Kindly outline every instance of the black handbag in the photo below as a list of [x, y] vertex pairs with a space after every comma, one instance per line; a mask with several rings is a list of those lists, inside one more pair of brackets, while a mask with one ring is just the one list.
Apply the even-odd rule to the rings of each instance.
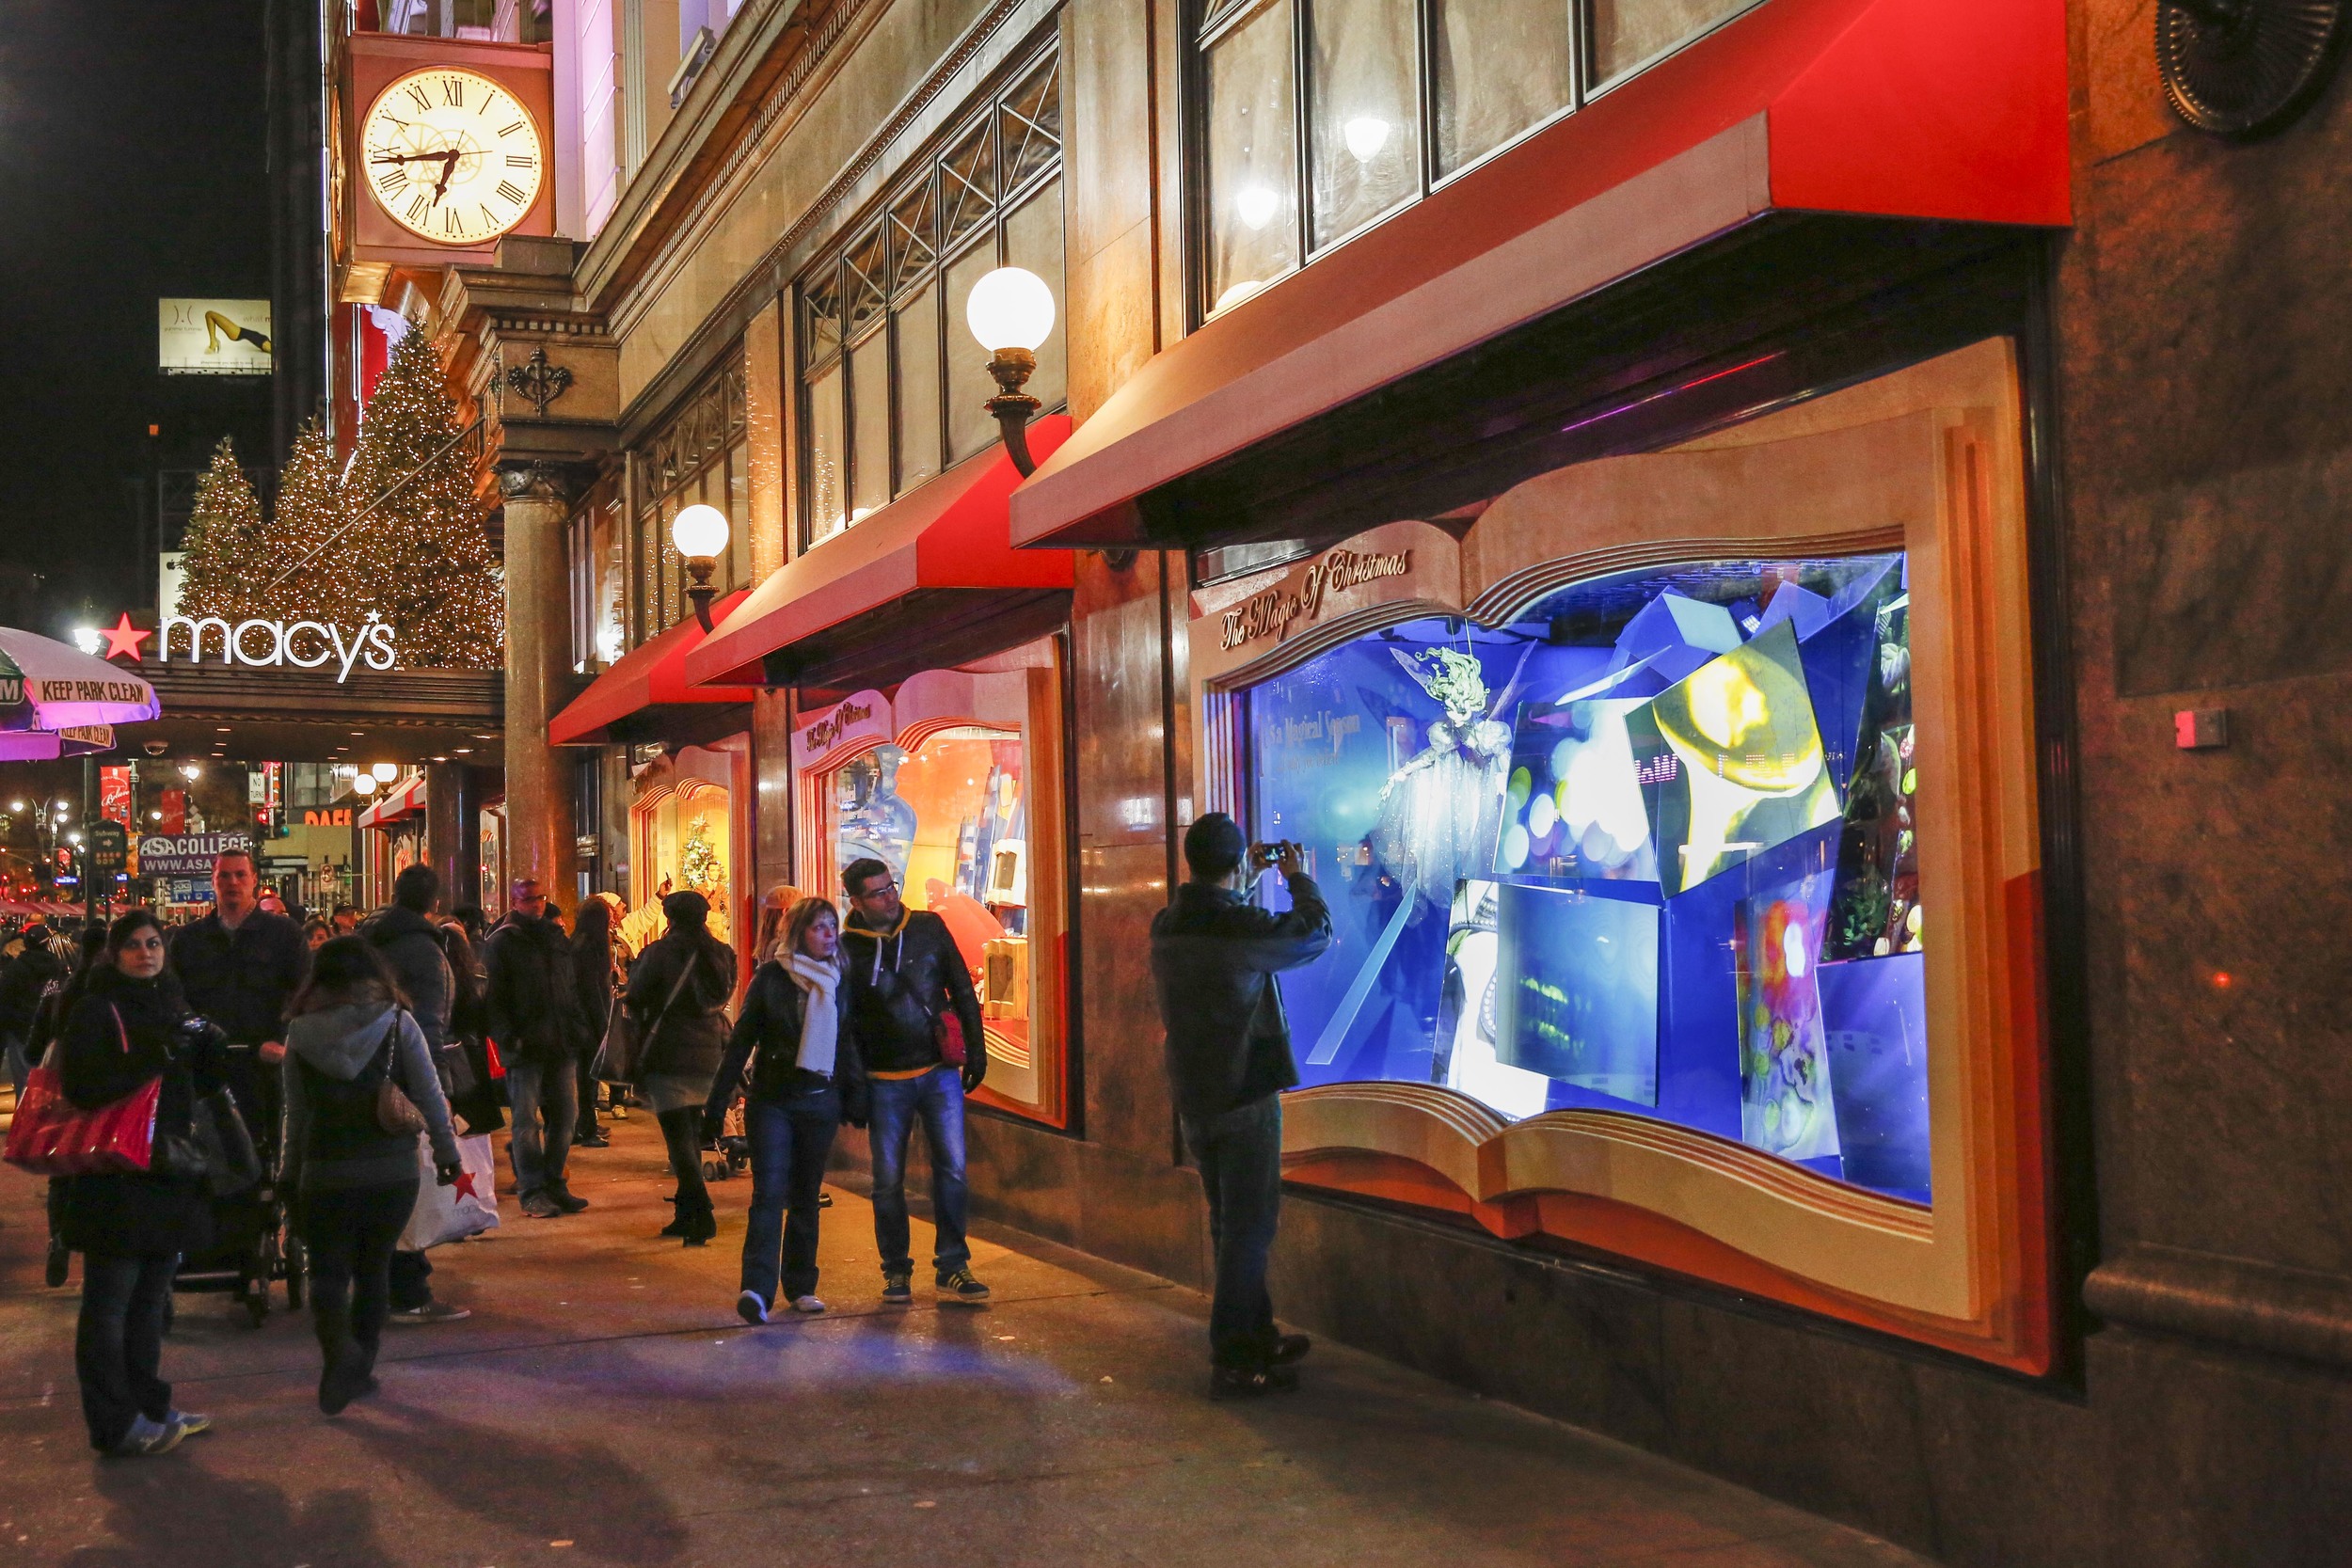
[[205, 1159], [204, 1179], [215, 1196], [230, 1196], [259, 1185], [264, 1178], [262, 1164], [245, 1120], [231, 1094], [224, 1088], [198, 1098], [192, 1111], [192, 1132]]

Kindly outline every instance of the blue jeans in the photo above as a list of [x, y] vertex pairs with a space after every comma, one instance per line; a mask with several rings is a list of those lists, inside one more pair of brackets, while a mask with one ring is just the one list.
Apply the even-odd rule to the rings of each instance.
[[1264, 1366], [1278, 1340], [1267, 1285], [1268, 1257], [1278, 1229], [1280, 1196], [1281, 1111], [1279, 1094], [1269, 1094], [1213, 1118], [1183, 1118], [1185, 1140], [1198, 1164], [1208, 1209], [1215, 1260], [1215, 1282], [1209, 1330], [1213, 1363], [1218, 1367], [1253, 1368]]
[[177, 1258], [174, 1254], [144, 1257], [86, 1253], [83, 1289], [74, 1356], [91, 1448], [103, 1451], [119, 1445], [138, 1418], [161, 1421], [171, 1410], [171, 1386], [159, 1376], [161, 1351]]
[[753, 1186], [741, 1259], [740, 1289], [754, 1291], [769, 1307], [815, 1292], [818, 1278], [819, 1202], [823, 1177], [842, 1115], [838, 1087], [828, 1085], [774, 1101], [750, 1098], [745, 1103], [745, 1126], [750, 1147]]
[[934, 1266], [939, 1273], [948, 1273], [968, 1262], [970, 1251], [966, 1236], [967, 1194], [965, 1161], [964, 1097], [958, 1069], [945, 1065], [913, 1079], [872, 1079], [869, 1132], [872, 1202], [878, 1247], [884, 1275], [912, 1272], [909, 1212], [904, 1190], [906, 1153], [914, 1124], [918, 1115], [924, 1127], [931, 1167], [932, 1219], [936, 1230]]
[[576, 1059], [567, 1055], [552, 1061], [509, 1061], [506, 1069], [512, 1125], [509, 1152], [519, 1196], [527, 1196], [549, 1184], [563, 1182], [578, 1109], [575, 1098]]

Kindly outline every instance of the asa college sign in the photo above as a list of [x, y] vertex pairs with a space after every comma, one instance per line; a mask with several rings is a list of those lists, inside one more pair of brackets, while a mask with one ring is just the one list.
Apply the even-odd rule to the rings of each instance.
[[185, 628], [181, 645], [190, 663], [202, 663], [208, 651], [222, 663], [258, 667], [288, 666], [308, 670], [335, 665], [340, 685], [357, 664], [374, 671], [390, 671], [397, 661], [392, 626], [371, 610], [360, 626], [351, 630], [306, 619], [291, 623], [250, 618], [232, 626], [224, 618], [169, 615], [163, 618], [158, 660], [167, 664], [173, 657], [176, 635]]

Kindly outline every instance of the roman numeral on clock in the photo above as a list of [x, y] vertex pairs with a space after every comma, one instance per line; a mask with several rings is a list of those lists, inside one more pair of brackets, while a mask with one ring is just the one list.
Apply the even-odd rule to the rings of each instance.
[[495, 230], [500, 227], [499, 220], [486, 205], [477, 204], [485, 229]]
[[406, 174], [404, 167], [394, 166], [384, 170], [377, 175], [375, 182], [378, 188], [389, 195], [396, 192], [406, 183]]
[[496, 189], [496, 193], [508, 202], [518, 204], [525, 200], [525, 192], [509, 182], [501, 181]]
[[412, 82], [406, 85], [405, 90], [421, 111], [430, 111], [434, 106], [430, 97], [420, 83]]
[[500, 129], [497, 134], [501, 139], [521, 133], [527, 129], [527, 123], [519, 120]]
[[534, 167], [536, 163], [535, 154], [509, 152], [505, 156], [505, 166], [511, 168], [522, 168], [527, 169]]
[[413, 224], [423, 221], [428, 214], [433, 204], [433, 198], [428, 194], [419, 194], [411, 201], [406, 210], [406, 219]]
[[454, 78], [444, 78], [442, 82], [443, 94], [446, 106], [462, 107], [464, 99], [464, 83], [462, 79]]
[[461, 229], [461, 221], [453, 208], [444, 212], [444, 233], [458, 234]]

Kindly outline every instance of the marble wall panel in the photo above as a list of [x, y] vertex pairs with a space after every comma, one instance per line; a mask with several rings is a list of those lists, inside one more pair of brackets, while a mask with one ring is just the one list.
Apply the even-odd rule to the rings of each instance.
[[2067, 370], [2082, 406], [2068, 467], [2069, 486], [2096, 493], [2114, 550], [2118, 685], [2131, 694], [2202, 689], [2352, 667], [2352, 569], [2341, 546], [2352, 475], [2352, 356], [2307, 351], [2352, 330], [2352, 209], [2339, 198], [2342, 167], [2352, 148], [2352, 102], [2339, 92], [2275, 141], [2242, 147], [2201, 136], [2166, 136], [2091, 170], [2083, 195], [2092, 268], [2090, 296], [2068, 302], [2101, 318], [2091, 358]]
[[1074, 265], [1151, 218], [1152, 188], [1149, 0], [1073, 0], [1064, 10], [1066, 157], [1070, 255]]
[[2110, 1156], [2126, 1164], [2107, 1227], [2109, 1245], [2129, 1238], [2344, 1275], [2352, 1265], [2352, 1022], [2342, 1004], [2352, 873], [2335, 848], [2352, 835], [2352, 732], [2340, 718], [2352, 699], [2352, 676], [2335, 675], [2230, 690], [2231, 744], [2221, 751], [2182, 752], [2172, 742], [2172, 700], [2122, 702], [2111, 768], [2086, 771], [2084, 783], [2099, 879], [2113, 885], [2124, 931], [2122, 1011], [2100, 1040], [2125, 1064], [2115, 1082], [2130, 1135]]
[[1080, 847], [1082, 906], [1080, 978], [1083, 1023], [1078, 1048], [1083, 1052], [1084, 1131], [1089, 1141], [1164, 1164], [1173, 1162], [1173, 1108], [1165, 1075], [1161, 1028], [1149, 964], [1149, 922], [1167, 902], [1164, 852], [1158, 846], [1091, 846]]
[[2154, 55], [2154, 0], [2076, 0], [2073, 17], [2076, 69], [2074, 116], [2078, 158], [2098, 163], [2165, 136], [2192, 135], [2167, 107], [2159, 86]]
[[1102, 249], [1081, 258], [1073, 248], [1067, 274], [1066, 307], [1073, 325], [1069, 392], [1071, 413], [1082, 422], [1144, 365], [1156, 351], [1152, 225], [1141, 222], [1108, 241]]
[[2352, 1452], [2352, 1381], [2285, 1362], [2265, 1363], [2112, 1330], [2090, 1340], [2092, 1406], [2103, 1414], [2099, 1469], [2104, 1479], [2100, 1525], [2106, 1550], [2090, 1560], [2107, 1568], [2308, 1568], [2344, 1561], [2352, 1539], [2352, 1488], [2344, 1484], [2344, 1457]]
[[1302, 1195], [1295, 1188], [1286, 1197], [1270, 1285], [1279, 1318], [1473, 1389], [1654, 1449], [1663, 1448], [1669, 1434], [1658, 1297], [1646, 1291], [1561, 1265], [1556, 1259], [1503, 1249], [1446, 1225]]

